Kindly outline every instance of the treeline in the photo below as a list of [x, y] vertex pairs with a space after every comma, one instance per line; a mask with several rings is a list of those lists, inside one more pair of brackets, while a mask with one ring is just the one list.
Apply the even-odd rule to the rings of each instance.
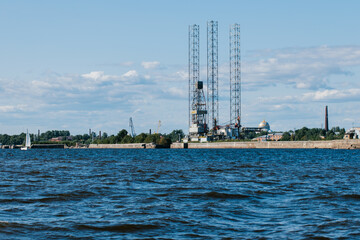
[[[51, 130], [53, 131], [48, 131], [40, 134], [40, 136], [37, 134], [30, 134], [30, 137], [33, 143], [36, 142], [46, 142], [53, 138], [60, 137], [62, 137], [66, 141], [69, 137], [71, 140], [70, 136], [70, 132], [66, 130]], [[22, 133], [18, 135], [16, 135], [0, 134], [0, 143], [4, 145], [19, 145], [24, 144], [26, 135], [26, 133]]]
[[345, 132], [345, 128], [335, 127], [328, 131], [323, 130], [325, 129], [318, 128], [314, 128], [308, 129], [310, 128], [303, 127], [303, 128], [293, 131], [284, 132], [281, 141], [299, 141], [320, 140], [330, 140], [343, 139]]
[[22, 133], [18, 135], [14, 135], [0, 134], [0, 143], [4, 145], [20, 145], [24, 143], [25, 141], [26, 134], [24, 133]]
[[[182, 130], [174, 130], [168, 134], [150, 134], [142, 133], [134, 137], [129, 136], [127, 130], [123, 129], [117, 133], [119, 134], [109, 136], [107, 133], [103, 133], [101, 137], [92, 132], [91, 135], [87, 134], [80, 135], [76, 135], [72, 136], [69, 131], [56, 130], [48, 131], [44, 133], [40, 134], [40, 137], [36, 134], [29, 134], [33, 144], [47, 144], [56, 143], [65, 144], [69, 146], [73, 146], [77, 143], [82, 144], [89, 144], [93, 143], [100, 144], [132, 143], [154, 143], [162, 145], [169, 145], [173, 142], [180, 140], [185, 136]], [[12, 136], [5, 134], [0, 134], [0, 144], [7, 145], [20, 145], [24, 144], [26, 133], [20, 133], [22, 134]], [[60, 138], [56, 141], [49, 141], [53, 138]]]
[[106, 136], [108, 137], [97, 138], [93, 141], [92, 142], [96, 144], [113, 144], [120, 143], [124, 144], [129, 143], [154, 143], [162, 145], [169, 145], [173, 142], [180, 140], [185, 136], [182, 130], [174, 130], [169, 134], [150, 134], [142, 133], [133, 137], [129, 135], [127, 131], [123, 129], [116, 135]]

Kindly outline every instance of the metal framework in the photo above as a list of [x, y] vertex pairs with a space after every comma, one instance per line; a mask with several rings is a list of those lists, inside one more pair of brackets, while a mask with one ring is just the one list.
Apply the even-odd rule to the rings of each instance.
[[240, 43], [240, 24], [234, 24], [230, 26], [230, 124], [239, 128], [241, 121], [241, 66]]
[[209, 112], [208, 117], [208, 122], [210, 126], [214, 129], [216, 128], [217, 122], [219, 122], [219, 115], [218, 92], [218, 21], [211, 21], [207, 23], [207, 104]]
[[136, 136], [134, 127], [132, 117], [130, 117], [129, 121], [130, 133], [132, 137], [135, 137]]
[[189, 134], [192, 136], [198, 136], [203, 135], [207, 132], [206, 117], [207, 112], [206, 109], [206, 105], [205, 98], [203, 90], [203, 83], [200, 79], [200, 42], [199, 25], [194, 24], [194, 25], [189, 26]]

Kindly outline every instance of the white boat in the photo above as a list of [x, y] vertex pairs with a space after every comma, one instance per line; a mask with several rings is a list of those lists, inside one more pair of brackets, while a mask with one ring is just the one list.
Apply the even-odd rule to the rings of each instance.
[[31, 141], [30, 136], [28, 132], [28, 131], [27, 129], [26, 137], [25, 146], [20, 148], [22, 149], [20, 150], [27, 150], [31, 148]]

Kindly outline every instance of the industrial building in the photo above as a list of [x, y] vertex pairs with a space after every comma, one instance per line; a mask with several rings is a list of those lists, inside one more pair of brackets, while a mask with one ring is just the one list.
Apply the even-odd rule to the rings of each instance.
[[259, 123], [258, 127], [242, 127], [241, 130], [243, 132], [253, 132], [257, 133], [266, 132], [271, 132], [270, 125], [269, 123], [264, 120], [263, 121]]
[[353, 127], [348, 130], [346, 132], [344, 136], [344, 139], [360, 139], [360, 127]]

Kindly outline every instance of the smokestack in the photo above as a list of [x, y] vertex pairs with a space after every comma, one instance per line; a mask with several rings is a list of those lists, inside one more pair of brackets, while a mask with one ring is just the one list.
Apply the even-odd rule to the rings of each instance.
[[328, 106], [326, 106], [325, 109], [325, 131], [329, 131], [328, 120]]
[[100, 140], [102, 136], [101, 135], [101, 131], [99, 131], [99, 138]]

